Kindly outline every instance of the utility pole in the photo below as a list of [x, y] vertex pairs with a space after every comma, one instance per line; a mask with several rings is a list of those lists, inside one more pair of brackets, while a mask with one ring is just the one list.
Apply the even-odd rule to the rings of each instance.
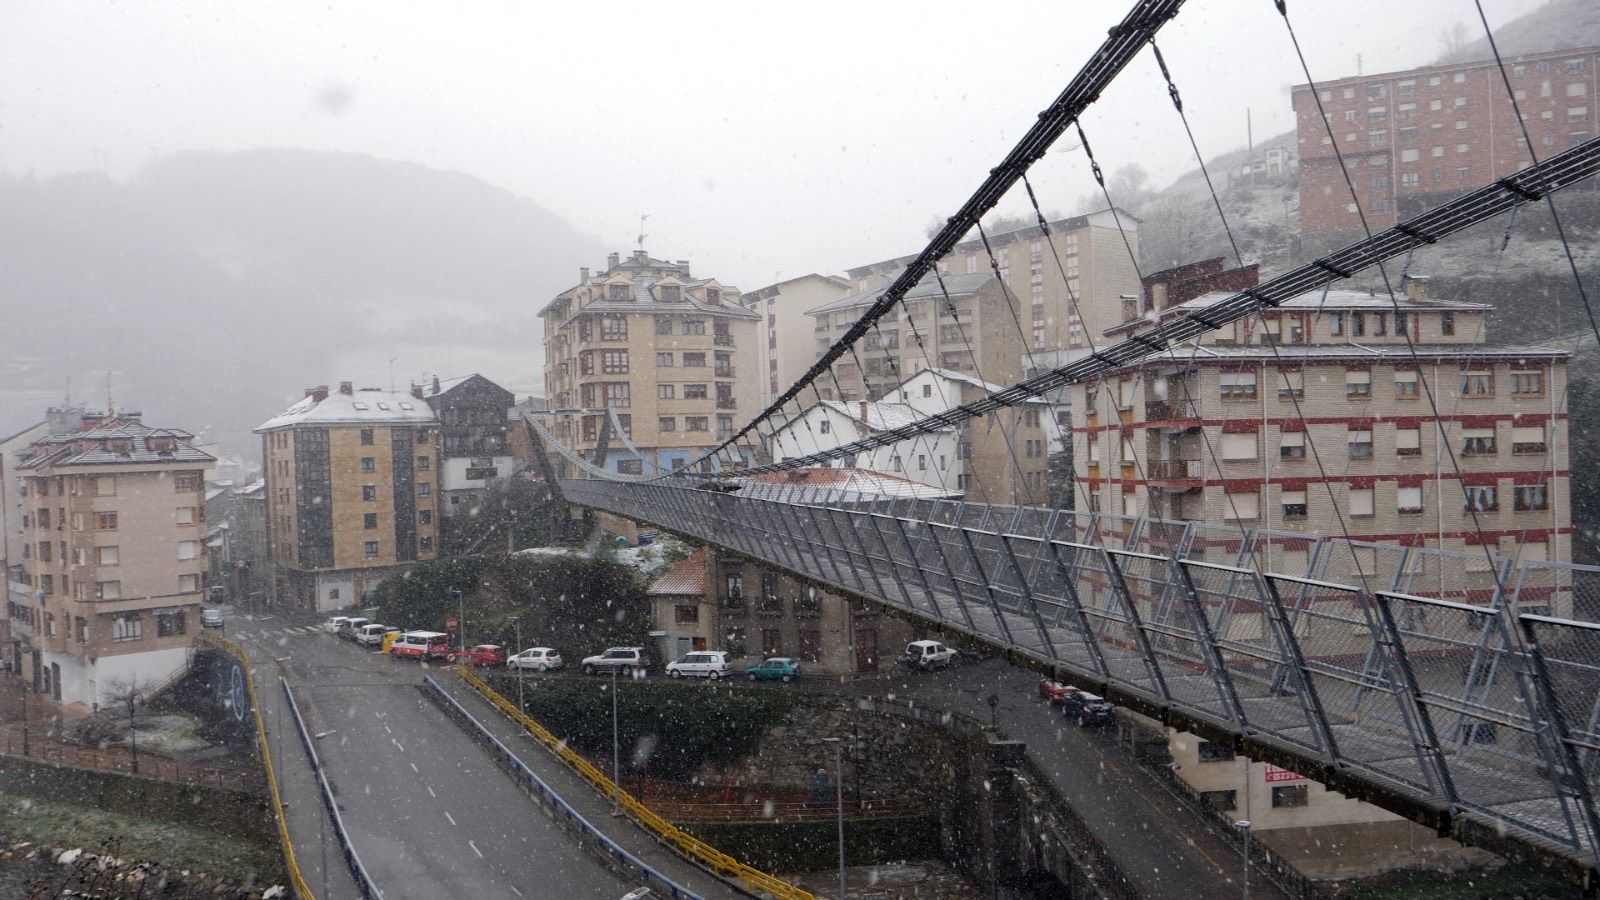
[[454, 594], [458, 601], [458, 608], [457, 631], [460, 644], [460, 651], [464, 654], [467, 648], [465, 638], [464, 603], [464, 595], [462, 590], [458, 588], [450, 588], [450, 592]]
[[612, 670], [613, 767], [613, 788], [612, 795], [614, 816], [620, 816], [620, 752], [618, 714], [618, 668], [613, 665]]
[[[518, 711], [522, 713], [525, 709], [524, 705], [523, 684], [525, 667], [519, 663], [517, 670], [518, 704]], [[513, 654], [520, 654], [522, 650], [521, 646], [520, 627], [520, 616], [515, 621], [516, 647]]]
[[844, 900], [846, 893], [846, 854], [844, 828], [842, 787], [843, 777], [843, 746], [842, 739], [836, 737], [822, 738], [824, 743], [830, 743], [834, 746], [836, 759], [835, 764], [836, 808], [838, 858], [838, 900]]

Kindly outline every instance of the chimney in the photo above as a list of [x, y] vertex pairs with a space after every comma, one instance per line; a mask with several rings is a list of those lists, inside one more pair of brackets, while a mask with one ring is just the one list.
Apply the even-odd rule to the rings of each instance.
[[1427, 288], [1428, 276], [1416, 276], [1408, 274], [1404, 276], [1404, 287], [1407, 300], [1413, 303], [1423, 303], [1427, 298]]
[[633, 258], [638, 262], [642, 264], [648, 261], [648, 252], [641, 248], [633, 252]]
[[868, 405], [867, 401], [863, 400], [859, 404], [859, 417], [864, 423], [867, 419], [867, 411]]
[[608, 269], [616, 269], [620, 264], [620, 257], [618, 253], [614, 252], [608, 255]]
[[417, 384], [413, 383], [410, 391], [412, 396], [417, 399], [424, 399], [424, 392], [422, 386]]
[[346, 395], [353, 395], [353, 382], [347, 381], [343, 381], [339, 383], [339, 393]]
[[441, 391], [441, 383], [439, 377], [435, 375], [432, 382], [432, 390], [435, 395], [439, 394]]
[[580, 284], [587, 284], [589, 280], [590, 270], [588, 267], [580, 267]]
[[306, 396], [312, 398], [315, 402], [320, 402], [327, 399], [328, 395], [328, 385], [321, 385], [315, 387], [306, 389]]
[[686, 278], [691, 277], [690, 272], [690, 264], [688, 260], [677, 260], [676, 263], [677, 267], [681, 270], [681, 274]]

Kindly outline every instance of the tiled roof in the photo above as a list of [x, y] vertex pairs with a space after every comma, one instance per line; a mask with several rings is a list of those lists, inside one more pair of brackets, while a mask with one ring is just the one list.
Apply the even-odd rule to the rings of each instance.
[[306, 425], [370, 424], [379, 425], [424, 425], [437, 423], [437, 419], [430, 405], [408, 393], [376, 390], [358, 390], [349, 395], [333, 390], [320, 402], [309, 395], [254, 429], [258, 433], [287, 426]]
[[[656, 300], [650, 289], [661, 279], [651, 276], [637, 276], [632, 279], [633, 301], [616, 301], [603, 298], [595, 300], [573, 311], [573, 315], [585, 313], [662, 313], [723, 315], [736, 318], [759, 319], [760, 315], [734, 302], [711, 304], [695, 299], [686, 292], [681, 292], [679, 302], [665, 302]], [[685, 287], [709, 283], [710, 279], [686, 282]], [[738, 292], [725, 288], [731, 295]]]
[[[79, 430], [46, 436], [34, 442], [29, 449], [32, 455], [18, 463], [18, 469], [72, 466], [176, 463], [207, 463], [215, 461], [215, 457], [192, 446], [193, 435], [179, 430], [154, 428], [130, 419], [108, 418]], [[171, 438], [174, 448], [169, 451], [150, 450], [151, 438]], [[127, 450], [110, 449], [118, 444]]]
[[669, 595], [674, 596], [701, 596], [705, 595], [708, 570], [708, 548], [700, 548], [687, 557], [676, 562], [649, 587], [648, 593], [653, 596]]

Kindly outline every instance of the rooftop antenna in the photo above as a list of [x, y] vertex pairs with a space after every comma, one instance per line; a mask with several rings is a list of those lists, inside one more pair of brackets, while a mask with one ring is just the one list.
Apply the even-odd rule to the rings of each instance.
[[72, 376], [69, 374], [66, 379], [64, 403], [64, 407], [68, 408], [72, 408]]
[[113, 384], [113, 372], [108, 370], [104, 373], [106, 377], [106, 411], [108, 415], [114, 410], [112, 384]]
[[649, 217], [649, 214], [640, 214], [640, 231], [637, 238], [637, 242], [639, 249], [643, 250], [645, 240], [647, 236], [644, 232], [645, 224]]

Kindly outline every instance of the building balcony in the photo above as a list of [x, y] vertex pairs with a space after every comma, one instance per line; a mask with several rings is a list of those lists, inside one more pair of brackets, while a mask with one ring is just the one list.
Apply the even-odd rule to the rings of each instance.
[[735, 367], [729, 366], [721, 366], [714, 369], [714, 377], [725, 378], [731, 378], [736, 377], [736, 371]]
[[1198, 459], [1170, 459], [1166, 460], [1150, 460], [1146, 467], [1146, 475], [1149, 480], [1168, 479], [1198, 479], [1204, 477], [1204, 462]]
[[713, 344], [716, 346], [731, 347], [735, 346], [734, 338], [730, 335], [723, 335], [719, 334], [714, 336]]
[[776, 596], [764, 596], [756, 599], [754, 612], [758, 617], [769, 618], [777, 618], [782, 616], [784, 612], [784, 603], [782, 599]]
[[716, 402], [716, 408], [720, 410], [735, 410], [737, 407], [736, 401], [732, 399], [719, 399]]
[[1199, 413], [1192, 402], [1180, 401], [1160, 401], [1152, 400], [1145, 403], [1145, 420], [1150, 421], [1169, 421], [1195, 419], [1199, 417]]
[[748, 611], [748, 605], [746, 599], [742, 594], [735, 593], [723, 595], [718, 602], [724, 611], [731, 614], [742, 614]]

